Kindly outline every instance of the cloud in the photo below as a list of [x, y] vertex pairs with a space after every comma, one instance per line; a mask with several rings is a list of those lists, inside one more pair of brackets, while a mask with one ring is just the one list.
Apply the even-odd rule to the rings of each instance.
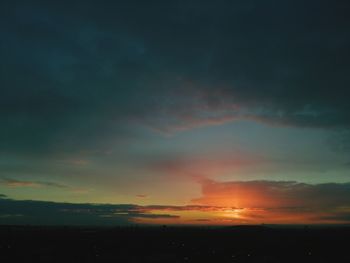
[[65, 203], [27, 200], [15, 200], [3, 197], [0, 198], [0, 204], [1, 208], [0, 215], [0, 224], [35, 224], [84, 225], [118, 225], [160, 223], [169, 221], [173, 224], [186, 224], [187, 222], [182, 220], [181, 213], [192, 212], [204, 212], [209, 213], [226, 211], [228, 208], [209, 206], [188, 205], [184, 206], [151, 205], [145, 206], [130, 204], [85, 204]]
[[88, 193], [92, 191], [92, 189], [82, 188], [81, 187], [77, 188], [72, 188], [71, 186], [70, 190], [71, 188], [70, 192], [74, 194], [84, 194]]
[[292, 181], [243, 181], [221, 182], [210, 180], [202, 180], [201, 184], [202, 188], [202, 197], [192, 200], [193, 204], [212, 206], [242, 208], [242, 213], [247, 221], [255, 222], [253, 221], [264, 222], [262, 220], [278, 222], [324, 222], [345, 222], [350, 209], [350, 183], [337, 183], [309, 184]]
[[143, 194], [139, 194], [137, 195], [136, 196], [136, 197], [141, 198], [148, 198], [148, 195]]
[[221, 175], [226, 172], [230, 172], [253, 167], [264, 162], [263, 158], [259, 156], [250, 155], [242, 153], [225, 153], [221, 154], [218, 154], [211, 158], [204, 156], [173, 156], [165, 158], [163, 157], [149, 164], [148, 168], [154, 171], [177, 177], [182, 176], [192, 177], [197, 180], [210, 176]]
[[10, 199], [5, 196], [0, 196], [0, 224], [45, 224], [86, 225], [117, 225], [140, 224], [209, 224], [213, 225], [252, 224], [268, 223], [275, 224], [330, 224], [349, 223], [350, 205], [350, 183], [307, 184], [298, 182], [278, 181], [219, 182], [211, 180], [202, 180], [202, 197], [194, 199], [187, 205], [148, 205], [124, 204], [82, 204]]
[[337, 221], [350, 222], [350, 211], [348, 212], [340, 212], [336, 214], [330, 215], [326, 215], [321, 217], [322, 220], [324, 220]]
[[135, 123], [168, 133], [210, 125], [218, 125], [238, 119], [248, 119], [278, 125], [289, 125], [330, 129], [349, 129], [350, 108], [348, 102], [350, 81], [347, 64], [349, 60], [348, 47], [350, 42], [349, 27], [350, 21], [341, 14], [349, 7], [348, 3], [318, 3], [316, 11], [313, 3], [298, 1], [264, 1], [252, 1], [248, 4], [240, 2], [224, 1], [214, 4], [210, 1], [204, 1], [199, 8], [193, 8], [195, 1], [178, 1], [166, 4], [158, 2], [146, 5], [141, 0], [132, 5], [101, 2], [95, 2], [73, 5], [62, 2], [54, 4], [43, 3], [39, 4], [22, 1], [18, 4], [8, 1], [1, 3], [1, 15], [5, 26], [0, 27], [2, 39], [0, 54], [2, 58], [0, 75], [2, 91], [0, 102], [0, 116], [3, 121], [0, 133], [0, 148], [2, 153], [28, 154], [32, 155], [62, 152], [72, 154], [82, 150], [104, 151], [110, 147], [110, 142], [119, 143], [143, 136], [131, 127]]
[[[24, 1], [1, 1], [0, 6], [1, 23], [0, 66], [0, 117], [1, 121], [0, 140], [0, 155], [33, 158], [39, 156], [38, 169], [42, 174], [48, 171], [41, 166], [51, 156], [57, 156], [76, 168], [71, 174], [89, 165], [91, 160], [81, 153], [105, 153], [113, 149], [124, 151], [126, 147], [116, 147], [146, 137], [143, 127], [166, 134], [212, 125], [220, 125], [242, 119], [274, 125], [319, 128], [335, 131], [342, 130], [342, 136], [333, 144], [336, 151], [349, 152], [350, 107], [348, 102], [350, 78], [348, 70], [350, 37], [349, 29], [350, 21], [346, 13], [350, 3], [317, 3], [301, 1], [251, 1], [247, 4], [239, 1], [202, 1], [199, 9], [194, 0], [146, 3], [140, 0], [123, 4], [112, 2], [80, 0], [73, 4], [62, 1], [55, 3], [39, 3]], [[234, 156], [214, 159], [185, 157], [164, 158], [149, 168], [178, 176], [210, 176], [256, 164], [255, 160]], [[307, 198], [300, 198], [309, 193], [312, 201], [316, 190], [323, 191], [327, 203], [331, 198], [328, 190], [291, 182], [273, 185], [278, 189], [283, 189], [287, 194], [271, 190], [269, 184], [256, 182], [247, 185], [240, 183], [234, 186], [262, 196], [261, 200], [240, 200], [248, 205], [259, 204], [264, 208], [268, 201], [277, 209], [279, 205], [304, 203]], [[80, 192], [85, 191], [48, 181], [24, 181], [2, 177], [0, 184], [10, 187], [55, 187]], [[214, 183], [205, 188], [200, 201], [222, 202]], [[222, 184], [224, 194], [230, 195], [229, 186]], [[80, 174], [96, 172], [92, 170], [86, 171], [80, 170]], [[301, 197], [297, 199], [293, 192], [301, 192]], [[344, 191], [343, 185], [338, 191]]]
[[233, 207], [215, 206], [197, 205], [189, 205], [177, 206], [157, 205], [151, 205], [147, 206], [143, 206], [144, 209], [151, 211], [155, 210], [158, 211], [176, 211], [174, 212], [183, 211], [194, 211], [215, 212], [231, 209], [233, 210], [237, 208]]
[[0, 178], [0, 185], [10, 188], [24, 188], [22, 187], [31, 188], [36, 188], [49, 187], [62, 189], [67, 190], [72, 193], [75, 194], [84, 194], [88, 193], [92, 191], [92, 189], [89, 189], [81, 187], [74, 187], [67, 185], [54, 182], [42, 181], [33, 181], [19, 180], [11, 178]]
[[40, 187], [47, 187], [64, 188], [68, 188], [68, 186], [61, 184], [53, 182], [37, 181], [28, 181], [18, 180], [10, 178], [0, 178], [0, 185], [4, 185], [4, 186], [13, 188], [20, 187], [35, 187], [33, 188]]
[[350, 183], [335, 183], [313, 184], [309, 184], [292, 181], [247, 181], [219, 182], [211, 180], [202, 180], [201, 184], [203, 197], [193, 200], [195, 204], [227, 206], [230, 205], [234, 206], [234, 202], [238, 204], [238, 207], [261, 208], [290, 207], [315, 207], [322, 206], [326, 207], [339, 206], [348, 206], [350, 199]]
[[21, 200], [5, 199], [1, 197], [0, 202], [1, 209], [0, 214], [0, 224], [24, 224], [45, 225], [49, 224], [60, 225], [123, 225], [132, 224], [138, 219], [179, 219], [178, 215], [152, 213], [152, 210], [143, 208], [137, 205], [129, 205], [119, 204], [115, 205], [111, 204], [83, 204], [63, 203], [39, 201]]

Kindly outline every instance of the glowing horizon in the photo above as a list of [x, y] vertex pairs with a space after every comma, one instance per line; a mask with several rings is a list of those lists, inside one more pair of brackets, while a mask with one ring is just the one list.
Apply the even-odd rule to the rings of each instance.
[[304, 3], [292, 1], [226, 1], [218, 3], [203, 1], [199, 5], [192, 0], [184, 1], [126, 2], [78, 1], [74, 4], [25, 1], [0, 3], [3, 22], [1, 27], [0, 112], [0, 224], [54, 224], [61, 219], [68, 224], [126, 225], [131, 224], [186, 224], [207, 225], [252, 224], [350, 224], [350, 135], [349, 72], [350, 20], [343, 14], [347, 3]]

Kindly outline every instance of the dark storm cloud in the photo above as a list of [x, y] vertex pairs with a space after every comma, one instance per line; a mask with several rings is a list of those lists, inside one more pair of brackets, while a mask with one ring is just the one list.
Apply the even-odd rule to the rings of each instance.
[[80, 150], [105, 150], [111, 141], [116, 142], [139, 135], [131, 131], [130, 124], [137, 123], [164, 132], [169, 132], [206, 125], [219, 124], [239, 118], [246, 118], [274, 124], [327, 128], [349, 128], [350, 110], [348, 104], [350, 76], [349, 69], [350, 22], [348, 16], [350, 4], [345, 1], [264, 1], [140, 1], [76, 1], [72, 2], [22, 1], [1, 1], [0, 81], [1, 91], [0, 103], [1, 135], [0, 147], [2, 152], [70, 152]]

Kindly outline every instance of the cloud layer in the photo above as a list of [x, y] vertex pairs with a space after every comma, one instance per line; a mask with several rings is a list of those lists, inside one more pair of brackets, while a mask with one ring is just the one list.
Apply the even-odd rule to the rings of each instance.
[[191, 205], [176, 206], [162, 205], [106, 204], [81, 204], [18, 200], [10, 199], [3, 195], [0, 196], [0, 223], [5, 224], [60, 224], [69, 225], [73, 224], [82, 225], [115, 225], [138, 224], [206, 224], [219, 225], [272, 223], [277, 224], [309, 224], [350, 223], [350, 183], [338, 184], [334, 183], [324, 184], [309, 184], [294, 182], [270, 181], [224, 182], [218, 182], [205, 179], [202, 183], [202, 197], [191, 200]]
[[123, 205], [101, 204], [81, 204], [63, 203], [39, 201], [21, 201], [9, 199], [3, 196], [0, 200], [1, 207], [0, 220], [1, 224], [23, 224], [46, 225], [121, 225], [132, 224], [132, 220], [143, 218], [153, 219], [160, 218], [177, 218], [177, 215], [163, 214], [152, 214], [149, 209], [143, 208], [136, 205]]
[[74, 4], [18, 1], [14, 2], [6, 1], [1, 3], [1, 78], [2, 95], [0, 101], [0, 113], [2, 124], [0, 147], [3, 152], [70, 152], [85, 149], [105, 149], [111, 140], [118, 142], [137, 135], [127, 127], [131, 124], [136, 124], [167, 133], [208, 125], [217, 125], [239, 119], [247, 119], [274, 124], [326, 128], [349, 128], [350, 109], [348, 103], [350, 81], [348, 71], [350, 36], [348, 29], [350, 22], [347, 15], [350, 6], [347, 2], [321, 1], [253, 1], [246, 2], [220, 1], [214, 4], [210, 1], [201, 1], [199, 9], [196, 1], [178, 1], [166, 4], [161, 1], [155, 1], [146, 5], [141, 1], [111, 3], [107, 1], [79, 1]]
[[247, 222], [256, 220], [260, 221], [284, 223], [296, 223], [301, 222], [314, 223], [331, 222], [347, 222], [346, 218], [350, 213], [350, 183], [337, 183], [309, 184], [292, 181], [247, 181], [219, 182], [211, 180], [202, 180], [202, 197], [192, 200], [192, 204], [205, 205], [209, 206], [214, 205], [224, 207], [234, 207], [243, 209], [242, 218], [247, 220]]

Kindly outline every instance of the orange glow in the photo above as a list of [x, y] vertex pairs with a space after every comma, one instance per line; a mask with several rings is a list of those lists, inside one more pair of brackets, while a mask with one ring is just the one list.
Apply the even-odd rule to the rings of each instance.
[[244, 217], [244, 213], [245, 209], [227, 209], [226, 211], [225, 209], [222, 215], [224, 217], [230, 218], [233, 219], [243, 219]]
[[[145, 218], [136, 218], [136, 222], [152, 224], [178, 224], [223, 225], [252, 224], [313, 224], [346, 223], [346, 216], [349, 212], [348, 199], [340, 200], [340, 197], [334, 197], [332, 189], [333, 185], [311, 185], [302, 183], [290, 182], [277, 182], [261, 181], [239, 182], [218, 182], [210, 180], [202, 180], [202, 196], [192, 200], [192, 205], [188, 206], [170, 207], [155, 207], [150, 210], [148, 207], [148, 212], [156, 216], [152, 216]], [[342, 206], [334, 206], [333, 202], [341, 202], [345, 204]], [[165, 214], [168, 216], [161, 218]]]
[[[249, 208], [235, 209], [223, 208], [223, 211], [175, 211], [170, 214], [178, 217], [160, 218], [136, 218], [132, 221], [136, 223], [148, 224], [185, 225], [228, 225], [251, 224], [314, 224], [316, 219], [328, 214], [326, 213], [300, 212], [271, 211], [268, 209], [259, 209]], [[325, 224], [332, 223], [344, 223], [340, 220], [336, 221], [326, 219], [322, 220], [318, 219], [316, 223], [321, 223]], [[155, 211], [151, 214], [158, 215], [164, 213], [164, 211]]]

